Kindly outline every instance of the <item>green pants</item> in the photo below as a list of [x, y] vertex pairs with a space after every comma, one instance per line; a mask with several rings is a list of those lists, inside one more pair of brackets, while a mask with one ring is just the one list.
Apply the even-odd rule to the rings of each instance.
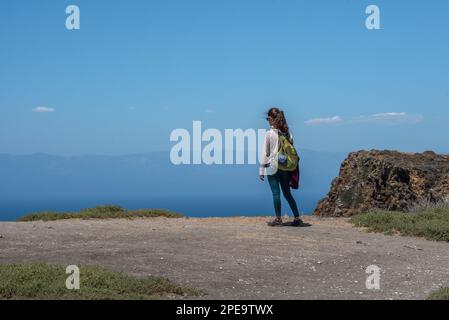
[[281, 217], [281, 198], [280, 194], [281, 190], [291, 209], [295, 217], [299, 217], [299, 213], [296, 202], [291, 193], [290, 184], [290, 178], [291, 172], [278, 170], [275, 175], [268, 175], [268, 181], [273, 195], [273, 199], [275, 211], [277, 217]]

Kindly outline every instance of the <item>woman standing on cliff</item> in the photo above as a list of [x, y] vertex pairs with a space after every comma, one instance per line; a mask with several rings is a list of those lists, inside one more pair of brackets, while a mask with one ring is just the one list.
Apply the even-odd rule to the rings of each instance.
[[[290, 155], [282, 154], [279, 149], [286, 150], [285, 145], [289, 146], [293, 154], [293, 159], [296, 152], [293, 147], [293, 139], [290, 133], [288, 125], [283, 111], [278, 108], [271, 108], [267, 113], [267, 120], [270, 126], [270, 130], [266, 133], [263, 154], [259, 174], [261, 182], [265, 180], [266, 175], [272, 192], [276, 217], [273, 221], [268, 223], [269, 226], [283, 226], [281, 211], [281, 190], [291, 209], [294, 215], [294, 221], [290, 224], [293, 226], [306, 226], [300, 218], [296, 202], [291, 193], [290, 186], [293, 171], [297, 169], [299, 157], [297, 157], [296, 164], [290, 159]], [[289, 168], [286, 161], [290, 161], [294, 167]]]

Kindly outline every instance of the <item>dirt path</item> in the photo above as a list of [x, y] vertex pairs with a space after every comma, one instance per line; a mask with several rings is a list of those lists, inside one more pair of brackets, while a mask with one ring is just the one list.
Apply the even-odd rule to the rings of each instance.
[[[0, 223], [0, 263], [37, 261], [70, 264], [96, 264], [135, 275], [155, 275], [164, 276], [181, 283], [205, 289], [208, 293], [207, 299], [425, 299], [429, 292], [443, 286], [449, 286], [449, 244], [433, 242], [415, 238], [370, 234], [352, 227], [345, 219], [309, 220], [314, 226], [309, 228], [270, 228], [265, 225], [266, 218], [245, 218], [171, 219], [158, 218], [142, 220], [72, 221], [14, 223]], [[373, 264], [381, 267], [381, 291], [366, 290], [366, 267]]]

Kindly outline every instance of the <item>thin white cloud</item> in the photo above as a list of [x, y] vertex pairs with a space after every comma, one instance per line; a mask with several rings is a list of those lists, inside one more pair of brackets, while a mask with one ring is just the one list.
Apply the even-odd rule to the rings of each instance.
[[38, 107], [37, 107], [31, 110], [34, 112], [39, 113], [48, 113], [57, 111], [53, 108], [46, 107], [40, 106]]
[[361, 116], [351, 119], [351, 123], [373, 123], [394, 124], [414, 124], [419, 123], [423, 121], [423, 115], [412, 115], [405, 112], [388, 112], [386, 113], [379, 113], [366, 116]]
[[310, 125], [319, 125], [346, 124], [372, 123], [381, 124], [415, 124], [419, 123], [423, 121], [423, 116], [415, 114], [416, 115], [409, 114], [405, 112], [387, 112], [385, 113], [380, 113], [369, 115], [365, 115], [353, 117], [345, 119], [339, 116], [330, 117], [326, 118], [318, 118], [305, 121], [305, 124]]
[[344, 120], [339, 116], [333, 116], [335, 117], [322, 118], [318, 118], [312, 119], [305, 121], [306, 124], [311, 125], [331, 124], [341, 123]]
[[372, 115], [374, 117], [378, 117], [383, 118], [388, 117], [386, 118], [395, 117], [402, 117], [407, 116], [407, 113], [403, 112], [389, 112], [387, 113], [380, 113]]
[[215, 111], [211, 109], [205, 109], [204, 112], [207, 113], [214, 113]]

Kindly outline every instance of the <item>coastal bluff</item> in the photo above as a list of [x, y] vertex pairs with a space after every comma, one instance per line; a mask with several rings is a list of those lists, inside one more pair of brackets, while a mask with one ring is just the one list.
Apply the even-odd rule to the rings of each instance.
[[314, 216], [333, 217], [346, 217], [376, 209], [395, 211], [407, 211], [418, 203], [425, 202], [435, 203], [449, 200], [449, 155], [439, 155], [431, 151], [427, 151], [423, 153], [403, 153], [395, 151], [382, 151], [373, 150], [369, 151], [360, 151], [351, 153], [341, 165], [339, 176], [333, 180], [330, 191], [326, 197], [319, 202], [314, 212]]

